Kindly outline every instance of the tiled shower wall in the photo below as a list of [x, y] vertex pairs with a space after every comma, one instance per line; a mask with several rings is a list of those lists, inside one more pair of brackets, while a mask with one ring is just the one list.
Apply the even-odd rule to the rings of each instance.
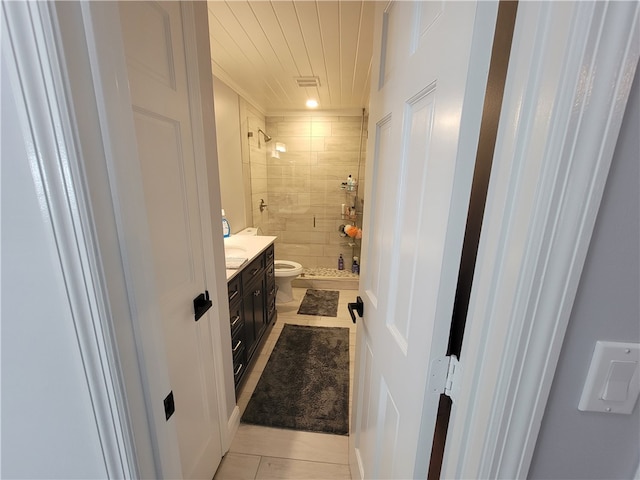
[[267, 234], [269, 215], [268, 209], [261, 213], [259, 207], [261, 198], [268, 204], [267, 179], [267, 155], [268, 145], [257, 131], [260, 129], [265, 130], [265, 116], [242, 98], [240, 102], [241, 134], [243, 141], [242, 149], [245, 201], [249, 207], [247, 211], [248, 215], [247, 226], [256, 227], [260, 229], [261, 234]]
[[[254, 225], [263, 225], [262, 229], [265, 234], [276, 235], [276, 258], [299, 262], [305, 267], [337, 267], [339, 253], [344, 256], [346, 269], [351, 269], [351, 258], [355, 255], [360, 256], [360, 240], [354, 246], [351, 238], [339, 236], [339, 226], [349, 223], [361, 226], [361, 219], [366, 139], [366, 124], [360, 116], [311, 117], [287, 116], [283, 117], [266, 117], [266, 132], [274, 139], [267, 145], [266, 166], [268, 211], [262, 213], [254, 211]], [[349, 174], [358, 180], [358, 196], [341, 189], [341, 183], [346, 181]], [[356, 207], [358, 213], [356, 221], [343, 217], [341, 210], [342, 204]], [[283, 142], [288, 150], [273, 159], [270, 153], [276, 142]]]

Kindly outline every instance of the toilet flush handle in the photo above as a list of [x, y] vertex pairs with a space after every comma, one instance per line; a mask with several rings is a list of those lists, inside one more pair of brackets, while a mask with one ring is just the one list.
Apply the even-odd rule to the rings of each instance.
[[264, 199], [262, 199], [261, 198], [260, 203], [259, 207], [261, 213], [262, 212], [269, 206], [264, 202]]

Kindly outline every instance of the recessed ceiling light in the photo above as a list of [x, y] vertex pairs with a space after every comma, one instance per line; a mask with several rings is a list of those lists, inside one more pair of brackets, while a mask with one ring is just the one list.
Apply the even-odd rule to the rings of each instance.
[[315, 108], [318, 106], [318, 102], [317, 101], [313, 99], [309, 99], [308, 101], [307, 99], [306, 106], [309, 108]]

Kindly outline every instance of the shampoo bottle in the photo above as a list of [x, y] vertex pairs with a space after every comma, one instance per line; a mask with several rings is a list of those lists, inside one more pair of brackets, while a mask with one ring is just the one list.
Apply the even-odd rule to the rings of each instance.
[[226, 218], [224, 209], [222, 209], [222, 219], [223, 233], [223, 237], [226, 238], [230, 236], [230, 226], [228, 221]]
[[359, 274], [359, 268], [358, 257], [356, 256], [353, 257], [352, 269], [352, 273]]
[[343, 255], [341, 254], [339, 255], [338, 264], [338, 270], [344, 270], [344, 262]]

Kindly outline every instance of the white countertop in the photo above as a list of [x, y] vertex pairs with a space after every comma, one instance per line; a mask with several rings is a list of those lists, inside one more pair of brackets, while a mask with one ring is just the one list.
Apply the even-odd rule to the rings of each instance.
[[262, 236], [240, 235], [231, 235], [230, 237], [224, 238], [225, 254], [226, 257], [242, 258], [247, 258], [247, 260], [239, 269], [226, 269], [226, 275], [227, 281], [231, 280], [235, 276], [270, 245], [273, 244], [277, 237], [275, 236]]

